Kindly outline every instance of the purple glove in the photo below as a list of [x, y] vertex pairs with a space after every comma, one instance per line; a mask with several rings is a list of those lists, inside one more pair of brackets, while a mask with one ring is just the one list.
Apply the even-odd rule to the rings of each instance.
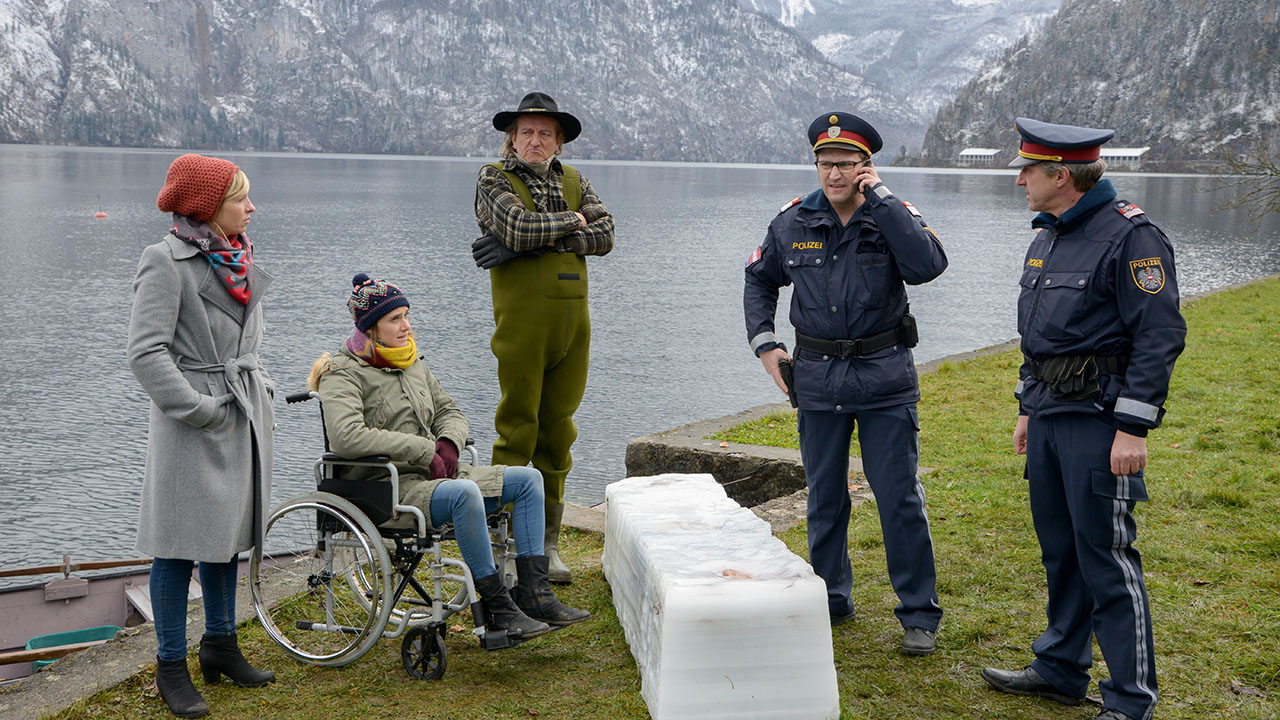
[[452, 441], [442, 438], [436, 441], [435, 455], [431, 464], [432, 479], [441, 478], [451, 478], [456, 476], [458, 468], [459, 451]]

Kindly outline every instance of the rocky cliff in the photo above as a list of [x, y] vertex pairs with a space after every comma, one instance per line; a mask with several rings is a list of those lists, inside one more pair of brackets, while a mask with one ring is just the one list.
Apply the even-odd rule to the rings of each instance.
[[488, 124], [493, 112], [514, 107], [526, 90], [543, 89], [585, 122], [571, 156], [661, 160], [795, 162], [809, 159], [803, 133], [813, 116], [833, 108], [856, 107], [880, 129], [892, 149], [923, 128], [924, 116], [857, 74], [834, 66], [797, 33], [764, 16], [742, 10], [735, 0], [582, 0], [569, 4], [526, 3], [515, 0], [280, 0], [196, 0], [185, 2], [122, 0], [0, 0], [0, 142], [461, 155], [492, 155], [500, 137]]
[[1151, 148], [1142, 162], [1145, 169], [1191, 169], [1216, 167], [1229, 155], [1243, 152], [1261, 142], [1274, 154], [1280, 147], [1280, 0], [1244, 0], [1237, 2], [1213, 2], [1209, 0], [1068, 0], [1049, 22], [989, 64], [936, 114], [924, 141], [924, 160], [932, 165], [952, 162], [960, 150], [973, 146], [1003, 148], [1006, 159], [1016, 152], [1015, 116], [1028, 116], [1056, 122], [1113, 128], [1118, 132], [1111, 146]]

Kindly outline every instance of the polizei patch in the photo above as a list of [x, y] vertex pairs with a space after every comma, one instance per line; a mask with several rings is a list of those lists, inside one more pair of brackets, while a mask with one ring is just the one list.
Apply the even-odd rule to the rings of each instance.
[[1135, 284], [1143, 291], [1152, 294], [1157, 294], [1165, 285], [1165, 274], [1159, 257], [1130, 261], [1131, 273]]

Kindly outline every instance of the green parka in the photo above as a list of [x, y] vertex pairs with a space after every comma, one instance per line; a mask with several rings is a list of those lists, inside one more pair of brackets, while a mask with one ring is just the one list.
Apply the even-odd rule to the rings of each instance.
[[[345, 347], [336, 355], [332, 356], [318, 383], [323, 409], [325, 425], [331, 451], [345, 457], [388, 455], [399, 470], [399, 498], [401, 503], [418, 507], [429, 517], [430, 500], [435, 488], [444, 478], [431, 480], [429, 468], [438, 438], [449, 439], [461, 450], [468, 435], [468, 422], [420, 357], [406, 369], [375, 367], [354, 356]], [[501, 494], [504, 465], [473, 467], [460, 462], [458, 476], [477, 482], [483, 496], [494, 497]], [[379, 479], [378, 469], [353, 470], [353, 476]], [[410, 527], [411, 518], [403, 515], [383, 525]]]

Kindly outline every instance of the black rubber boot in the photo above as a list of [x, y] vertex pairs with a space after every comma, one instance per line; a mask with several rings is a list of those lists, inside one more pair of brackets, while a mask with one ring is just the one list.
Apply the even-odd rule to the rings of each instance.
[[223, 675], [236, 685], [243, 687], [261, 687], [276, 680], [274, 673], [257, 669], [250, 665], [239, 648], [236, 635], [224, 636], [214, 636], [204, 635], [201, 640], [198, 657], [204, 679], [207, 684], [217, 684]]
[[162, 661], [157, 656], [156, 685], [160, 696], [172, 714], [181, 718], [197, 718], [209, 715], [209, 706], [193, 684], [188, 670], [186, 658], [170, 661]]
[[563, 626], [589, 619], [591, 615], [587, 611], [572, 608], [561, 603], [554, 594], [550, 586], [548, 577], [549, 567], [549, 558], [543, 555], [517, 557], [515, 562], [517, 570], [518, 582], [515, 594], [516, 605], [529, 617], [556, 626]]
[[506, 631], [507, 635], [515, 639], [524, 640], [547, 633], [552, 629], [547, 623], [530, 618], [516, 606], [502, 581], [500, 572], [475, 580], [475, 588], [480, 595], [485, 614], [485, 631]]

